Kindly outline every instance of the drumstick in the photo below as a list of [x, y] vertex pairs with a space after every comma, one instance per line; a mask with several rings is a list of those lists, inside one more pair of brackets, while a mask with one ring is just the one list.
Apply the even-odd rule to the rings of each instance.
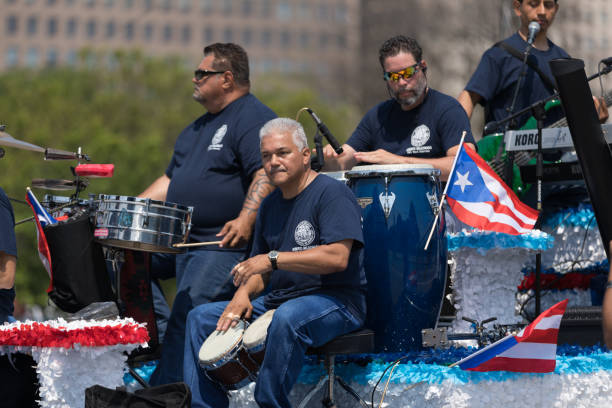
[[210, 245], [220, 244], [222, 241], [210, 241], [206, 242], [186, 243], [179, 243], [173, 244], [173, 247], [179, 247], [177, 248], [184, 247], [192, 247]]

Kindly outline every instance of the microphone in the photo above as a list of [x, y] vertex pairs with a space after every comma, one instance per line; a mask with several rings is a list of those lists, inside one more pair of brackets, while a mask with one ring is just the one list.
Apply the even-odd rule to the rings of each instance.
[[530, 23], [529, 23], [528, 27], [529, 33], [528, 39], [527, 41], [529, 45], [532, 45], [534, 41], [536, 36], [539, 32], [541, 28], [540, 24], [538, 22], [534, 21]]
[[306, 108], [307, 112], [311, 115], [314, 120], [316, 124], [318, 129], [321, 133], [327, 140], [337, 154], [343, 154], [343, 149], [338, 142], [334, 137], [326, 126], [310, 108]]
[[602, 59], [600, 62], [604, 64], [609, 67], [610, 66], [612, 66], [612, 57], [607, 57], [609, 58]]

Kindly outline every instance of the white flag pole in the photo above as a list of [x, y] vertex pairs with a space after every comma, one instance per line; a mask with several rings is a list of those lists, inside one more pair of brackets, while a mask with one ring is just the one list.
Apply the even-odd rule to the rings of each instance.
[[462, 134], [458, 149], [455, 155], [451, 169], [449, 174], [448, 179], [443, 192], [438, 209], [434, 219], [433, 224], [428, 237], [427, 241], [423, 250], [427, 250], [438, 221], [439, 215], [441, 213], [442, 209], [446, 196], [449, 185], [452, 178], [458, 157], [461, 151], [467, 131], [463, 130]]

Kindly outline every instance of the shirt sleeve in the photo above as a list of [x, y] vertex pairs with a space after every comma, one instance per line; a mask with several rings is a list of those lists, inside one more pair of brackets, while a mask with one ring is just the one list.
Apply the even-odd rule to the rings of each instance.
[[16, 239], [14, 231], [14, 218], [11, 206], [7, 199], [1, 197], [0, 204], [0, 251], [13, 256], [17, 257], [17, 252]]
[[362, 246], [364, 242], [363, 233], [361, 223], [361, 211], [351, 190], [340, 182], [333, 180], [334, 184], [327, 187], [321, 197], [321, 201], [318, 205], [319, 212], [318, 219], [319, 229], [321, 244], [328, 244], [348, 239], [352, 239], [356, 243]]
[[243, 172], [250, 178], [254, 172], [262, 168], [259, 138], [259, 131], [261, 128], [268, 120], [263, 121], [259, 121], [254, 125], [237, 135], [234, 146], [235, 154], [241, 164]]
[[465, 90], [478, 94], [483, 98], [483, 104], [492, 99], [496, 93], [499, 85], [500, 70], [498, 66], [497, 62], [493, 56], [493, 50], [489, 49], [482, 57], [480, 63], [465, 88]]
[[371, 141], [373, 138], [376, 131], [373, 126], [373, 121], [370, 119], [372, 115], [372, 110], [367, 112], [360, 122], [355, 130], [347, 141], [346, 143], [354, 149], [354, 150], [359, 152], [364, 151], [369, 151], [373, 150]]
[[471, 143], [475, 144], [469, 120], [464, 109], [457, 102], [456, 106], [452, 105], [440, 118], [438, 125], [438, 132], [441, 136], [442, 140], [441, 141], [442, 147], [445, 153], [451, 148], [459, 144], [461, 140], [462, 133], [466, 130], [466, 135], [464, 141], [466, 143]]

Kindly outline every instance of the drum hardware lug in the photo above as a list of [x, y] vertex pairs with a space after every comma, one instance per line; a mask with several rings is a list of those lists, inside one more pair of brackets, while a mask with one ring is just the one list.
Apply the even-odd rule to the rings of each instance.
[[143, 227], [148, 226], [149, 221], [149, 217], [150, 205], [151, 200], [150, 198], [146, 198], [146, 203], [145, 212], [142, 225]]
[[381, 204], [385, 217], [385, 219], [388, 219], [394, 203], [395, 199], [395, 195], [392, 191], [389, 195], [389, 191], [388, 191], [391, 177], [385, 176], [384, 181], [385, 179], [385, 191], [379, 195], [379, 200]]
[[433, 194], [426, 191], [426, 195], [433, 213], [435, 215], [433, 216], [438, 215], [440, 210], [438, 201], [437, 196], [434, 192]]

